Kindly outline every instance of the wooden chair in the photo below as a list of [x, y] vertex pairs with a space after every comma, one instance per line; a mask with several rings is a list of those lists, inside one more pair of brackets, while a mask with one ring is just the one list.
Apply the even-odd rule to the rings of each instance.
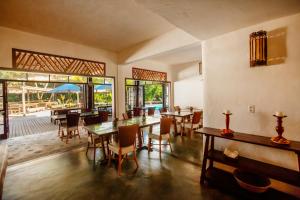
[[137, 107], [133, 108], [133, 116], [137, 117], [135, 116], [141, 116], [141, 113], [142, 109]]
[[159, 109], [160, 113], [167, 112], [168, 111], [166, 107], [162, 107], [164, 108]]
[[135, 161], [136, 165], [136, 169], [137, 171], [139, 165], [138, 164], [136, 154], [136, 146], [135, 142], [136, 136], [139, 130], [139, 126], [135, 124], [134, 125], [126, 126], [122, 126], [118, 128], [118, 139], [117, 143], [116, 141], [108, 145], [109, 149], [108, 156], [109, 154], [109, 160], [108, 164], [110, 167], [111, 161], [111, 153], [114, 153], [118, 155], [118, 174], [120, 177], [121, 173], [121, 169], [122, 163], [124, 159], [128, 159], [128, 153], [133, 152], [133, 160]]
[[101, 122], [107, 122], [108, 121], [109, 113], [108, 111], [104, 111], [98, 110], [98, 114], [101, 120]]
[[[93, 135], [92, 133], [88, 132], [88, 143], [86, 151], [86, 155], [88, 154], [88, 150], [91, 149], [93, 149], [93, 157], [94, 167], [95, 165], [96, 149], [98, 148], [102, 148], [103, 152], [104, 158], [106, 158], [105, 149], [105, 138], [108, 146], [109, 137], [102, 137]], [[89, 116], [84, 118], [84, 125], [86, 125], [86, 126], [95, 124], [102, 123], [100, 116]]]
[[202, 125], [201, 119], [202, 117], [202, 112], [200, 111], [196, 111], [198, 112], [194, 112], [191, 122], [185, 122], [183, 126], [183, 131], [181, 131], [181, 136], [182, 136], [184, 131], [185, 131], [187, 128], [190, 134], [193, 130], [200, 128]]
[[155, 113], [155, 108], [148, 108], [148, 116], [153, 116]]
[[132, 116], [132, 111], [127, 111], [126, 113], [128, 117], [128, 119], [131, 119], [133, 115]]
[[[79, 130], [78, 127], [80, 115], [77, 113], [68, 113], [66, 123], [62, 123], [61, 125], [62, 131], [61, 129], [62, 134], [61, 136], [61, 140], [66, 137], [66, 143], [68, 143], [68, 139], [76, 136], [78, 136], [80, 140]], [[66, 129], [66, 135], [64, 135], [64, 129]], [[73, 132], [73, 136], [72, 134]]]
[[128, 120], [129, 118], [127, 113], [122, 113], [123, 120]]
[[159, 140], [159, 154], [161, 158], [161, 147], [163, 144], [161, 143], [163, 139], [164, 140], [168, 141], [168, 143], [163, 145], [169, 145], [170, 147], [171, 153], [172, 151], [172, 149], [170, 141], [170, 133], [171, 125], [173, 121], [173, 119], [171, 118], [161, 118], [160, 123], [160, 127], [159, 132], [149, 133], [148, 137], [148, 153], [150, 152], [152, 144], [152, 139]]
[[181, 110], [180, 106], [174, 106], [174, 110], [175, 112], [179, 112]]

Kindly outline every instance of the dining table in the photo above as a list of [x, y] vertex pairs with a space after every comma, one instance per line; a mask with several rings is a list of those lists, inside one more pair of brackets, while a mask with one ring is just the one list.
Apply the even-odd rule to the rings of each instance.
[[[67, 119], [67, 115], [65, 114], [61, 114], [59, 115], [52, 115], [51, 118], [53, 121], [58, 121], [65, 120]], [[84, 118], [85, 117], [98, 115], [98, 111], [96, 112], [85, 112], [79, 113], [81, 118]]]
[[[164, 116], [173, 118], [174, 129], [175, 135], [181, 134], [179, 132], [178, 134], [177, 126], [177, 122], [176, 117], [179, 118], [180, 118], [180, 124], [181, 122], [184, 128], [185, 119], [189, 119], [193, 114], [193, 112], [187, 111], [183, 111], [185, 112], [181, 111], [181, 112], [175, 111], [171, 112], [173, 111], [169, 111], [167, 112], [163, 112], [159, 114], [162, 116]], [[182, 130], [182, 127], [181, 128]]]
[[[96, 136], [104, 138], [104, 137], [109, 138], [106, 136], [111, 136], [118, 133], [118, 127], [123, 126], [127, 126], [136, 124], [138, 125], [140, 130], [138, 132], [138, 150], [147, 149], [147, 146], [143, 146], [142, 142], [142, 138], [141, 129], [147, 127], [149, 127], [149, 132], [152, 133], [153, 127], [155, 125], [160, 124], [160, 116], [141, 116], [139, 117], [133, 117], [129, 119], [125, 120], [121, 120], [113, 122], [106, 122], [89, 125], [82, 127], [90, 133]], [[94, 170], [96, 163], [94, 159], [94, 161]], [[105, 156], [105, 149], [103, 149], [104, 154]], [[108, 151], [108, 147], [107, 145], [107, 149]]]

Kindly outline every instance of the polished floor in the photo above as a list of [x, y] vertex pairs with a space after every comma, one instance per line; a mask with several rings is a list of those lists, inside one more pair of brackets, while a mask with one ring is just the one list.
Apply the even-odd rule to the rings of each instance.
[[168, 147], [164, 148], [161, 160], [156, 149], [148, 155], [147, 150], [143, 150], [138, 153], [138, 158], [140, 166], [136, 173], [134, 173], [135, 163], [131, 161], [123, 163], [122, 177], [119, 177], [114, 166], [110, 167], [98, 165], [96, 171], [92, 171], [92, 162], [85, 156], [85, 149], [80, 149], [62, 154], [49, 157], [43, 158], [19, 165], [9, 167], [5, 181], [3, 199], [72, 199], [120, 199], [124, 200], [129, 199], [198, 199], [234, 199], [234, 197], [226, 195], [214, 189], [208, 188], [199, 184], [200, 170], [200, 164], [202, 152], [202, 139], [200, 135], [194, 135], [190, 137], [183, 137], [177, 136], [172, 141], [174, 152], [171, 154]]

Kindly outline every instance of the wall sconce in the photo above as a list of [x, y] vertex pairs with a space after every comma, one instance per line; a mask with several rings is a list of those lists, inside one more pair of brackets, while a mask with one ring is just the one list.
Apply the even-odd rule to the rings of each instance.
[[267, 65], [267, 32], [262, 30], [260, 31], [251, 33], [249, 43], [250, 41], [250, 67], [260, 66], [265, 65]]

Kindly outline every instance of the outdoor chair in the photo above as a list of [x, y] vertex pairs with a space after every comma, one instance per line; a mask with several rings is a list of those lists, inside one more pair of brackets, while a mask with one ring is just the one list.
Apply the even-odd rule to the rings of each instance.
[[[172, 149], [170, 141], [170, 135], [171, 125], [173, 121], [173, 119], [171, 118], [161, 118], [160, 123], [160, 129], [152, 133], [149, 133], [148, 138], [148, 153], [150, 153], [152, 145], [155, 145], [152, 143], [152, 139], [158, 140], [159, 142], [159, 154], [161, 158], [161, 146], [164, 145], [169, 145], [170, 147], [171, 153], [172, 151]], [[162, 144], [163, 139], [164, 140], [168, 142], [166, 144]]]
[[[78, 127], [80, 115], [77, 113], [69, 113], [68, 115], [67, 113], [67, 118], [66, 123], [62, 123], [61, 126], [62, 126], [61, 135], [61, 140], [63, 140], [63, 138], [66, 138], [66, 143], [68, 143], [68, 139], [76, 136], [78, 136], [80, 140], [79, 130]], [[66, 135], [64, 135], [64, 128], [66, 131]]]
[[[95, 164], [96, 154], [96, 149], [98, 148], [102, 148], [104, 158], [106, 158], [105, 148], [105, 144], [106, 142], [106, 147], [108, 148], [107, 144], [108, 146], [109, 137], [105, 136], [104, 137], [93, 135], [92, 133], [88, 132], [88, 143], [86, 151], [86, 156], [87, 156], [89, 149], [93, 149], [93, 161]], [[102, 122], [100, 116], [89, 116], [84, 118], [84, 125], [86, 126], [96, 124], [98, 124]]]
[[132, 152], [133, 154], [133, 160], [135, 161], [136, 165], [136, 169], [137, 171], [139, 165], [138, 164], [136, 154], [136, 143], [135, 145], [136, 136], [139, 130], [139, 126], [135, 124], [134, 125], [126, 126], [122, 126], [118, 128], [118, 142], [114, 141], [114, 142], [108, 145], [109, 149], [108, 156], [109, 156], [109, 160], [108, 165], [110, 166], [112, 157], [111, 153], [117, 154], [118, 156], [118, 174], [120, 177], [121, 173], [121, 168], [123, 160], [126, 159], [128, 160], [128, 154]]
[[155, 108], [148, 108], [148, 116], [153, 116], [155, 113]]
[[166, 107], [161, 108], [159, 109], [160, 113], [167, 112], [168, 111]]

